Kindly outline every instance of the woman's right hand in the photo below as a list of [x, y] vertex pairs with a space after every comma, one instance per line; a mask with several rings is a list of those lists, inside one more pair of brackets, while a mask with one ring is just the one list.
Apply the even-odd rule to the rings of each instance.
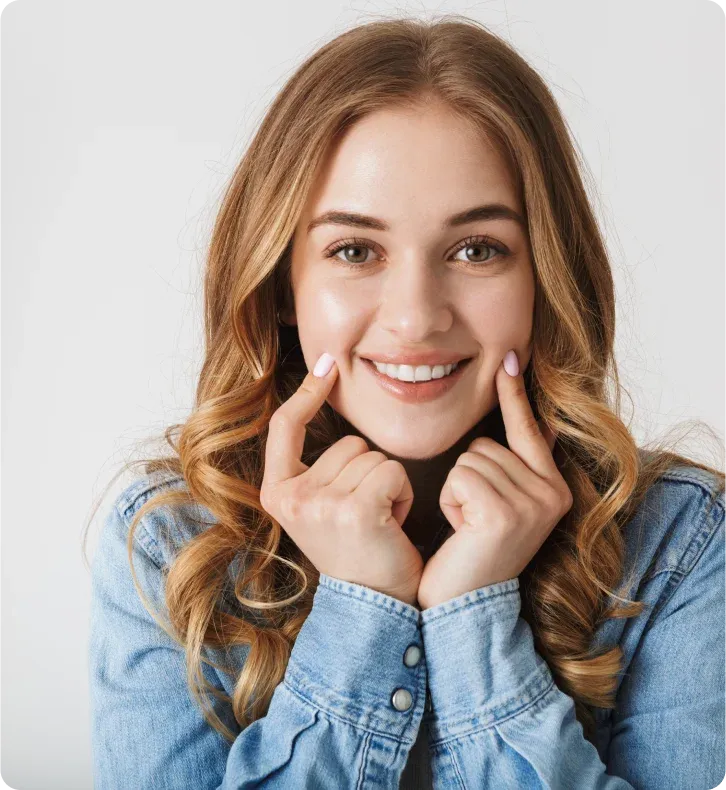
[[276, 410], [270, 419], [265, 454], [265, 466], [259, 502], [280, 524], [319, 572], [374, 589], [415, 606], [424, 560], [401, 527], [413, 503], [413, 490], [403, 465], [386, 457], [382, 452], [370, 451], [363, 437], [347, 435], [332, 445], [309, 467], [301, 461], [307, 424], [321, 407], [332, 388], [339, 372], [335, 362], [326, 376], [319, 378], [309, 372], [295, 393]]

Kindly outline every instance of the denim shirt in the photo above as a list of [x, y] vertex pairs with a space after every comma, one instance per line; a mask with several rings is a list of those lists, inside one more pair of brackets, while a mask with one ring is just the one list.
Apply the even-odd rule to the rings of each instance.
[[[242, 790], [247, 788], [332, 790], [411, 787], [421, 790], [498, 790], [502, 788], [699, 790], [716, 787], [725, 775], [724, 495], [706, 509], [717, 482], [710, 473], [678, 465], [654, 484], [627, 525], [624, 579], [633, 578], [626, 595], [648, 605], [640, 616], [605, 621], [596, 633], [594, 647], [619, 645], [624, 655], [614, 711], [596, 708], [597, 746], [586, 740], [571, 697], [558, 688], [544, 659], [535, 651], [532, 632], [521, 613], [518, 577], [475, 589], [424, 611], [378, 591], [321, 573], [311, 610], [293, 646], [283, 680], [276, 686], [267, 713], [241, 731], [229, 704], [211, 697], [215, 711], [236, 736], [232, 744], [211, 727], [188, 691], [184, 650], [157, 625], [140, 602], [130, 574], [127, 541], [130, 522], [138, 508], [161, 488], [184, 485], [182, 478], [157, 473], [136, 479], [116, 499], [105, 520], [93, 559], [89, 654], [92, 749], [95, 786], [101, 790]], [[134, 570], [155, 610], [163, 606], [164, 571], [177, 547], [198, 529], [183, 507], [170, 519], [167, 507], [147, 514], [139, 521], [133, 545]], [[201, 665], [206, 681], [230, 695], [250, 650], [245, 644], [223, 652], [205, 647], [205, 656], [230, 668], [230, 673]], [[191, 516], [213, 520], [207, 509], [193, 505]]]

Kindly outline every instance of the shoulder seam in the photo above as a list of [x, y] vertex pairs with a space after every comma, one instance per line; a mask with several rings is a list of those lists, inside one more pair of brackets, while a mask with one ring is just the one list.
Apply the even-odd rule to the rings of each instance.
[[[660, 572], [671, 571], [671, 576], [652, 613], [653, 621], [668, 603], [688, 575], [693, 571], [708, 545], [720, 529], [724, 529], [724, 519], [723, 494], [713, 500], [713, 506], [709, 513], [713, 514], [713, 507], [717, 507], [720, 511], [720, 516], [706, 520], [707, 512], [704, 506], [700, 512], [700, 527], [695, 532], [685, 549], [681, 560], [676, 567], [662, 568]], [[706, 493], [712, 494], [714, 490], [705, 488]]]
[[[710, 512], [712, 517], [707, 521], [707, 513], [705, 505], [702, 511], [702, 525], [689, 543], [684, 554], [684, 558], [689, 557], [690, 563], [682, 562], [681, 572], [684, 576], [691, 572], [707, 545], [718, 530], [724, 526], [723, 507], [718, 497], [713, 500]], [[718, 507], [720, 513], [720, 517], [713, 518], [713, 507]]]
[[[135, 544], [139, 546], [160, 571], [163, 566], [163, 560], [157, 543], [147, 528], [144, 517], [142, 517], [138, 523], [135, 530], [133, 539]], [[115, 508], [118, 515], [125, 527], [127, 532], [129, 531], [133, 515], [129, 513], [129, 508], [122, 510], [116, 504]]]
[[[715, 488], [703, 483], [703, 481], [686, 476], [682, 477], [676, 476], [667, 478], [663, 476], [662, 482], [679, 483], [688, 483], [700, 489], [702, 496], [706, 497], [699, 510], [700, 525], [686, 545], [681, 558], [676, 565], [667, 565], [659, 568], [657, 572], [645, 575], [642, 581], [646, 581], [662, 573], [668, 572], [686, 575], [692, 568], [700, 555], [700, 549], [692, 547], [701, 538], [701, 549], [708, 541], [710, 535], [718, 529], [719, 525], [718, 513], [716, 519], [707, 522], [706, 517], [716, 509], [721, 511], [721, 521], [723, 521], [724, 505], [724, 493], [714, 496]], [[692, 557], [692, 562], [688, 563]]]
[[117, 501], [123, 505], [123, 510], [119, 510], [124, 514], [130, 509], [137, 510], [140, 505], [136, 505], [143, 496], [155, 488], [174, 483], [178, 481], [183, 481], [182, 477], [178, 475], [164, 476], [156, 472], [156, 476], [151, 476], [147, 478], [142, 478], [133, 483], [120, 494]]
[[[128, 530], [135, 514], [145, 502], [150, 499], [154, 490], [184, 480], [180, 475], [174, 475], [170, 477], [147, 480], [143, 479], [124, 490], [118, 497], [115, 504], [115, 508]], [[144, 516], [139, 520], [134, 535], [134, 540], [144, 551], [160, 570], [164, 564], [164, 559], [158, 543], [147, 527]]]
[[679, 467], [680, 471], [672, 468], [663, 473], [660, 479], [665, 482], [685, 482], [690, 483], [699, 487], [706, 493], [713, 495], [718, 487], [713, 483], [704, 479], [707, 475], [711, 479], [711, 474], [698, 470], [694, 471], [693, 469]]

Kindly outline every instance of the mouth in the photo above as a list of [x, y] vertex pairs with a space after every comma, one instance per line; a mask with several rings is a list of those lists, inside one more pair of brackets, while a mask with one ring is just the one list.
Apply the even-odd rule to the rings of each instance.
[[[427, 380], [415, 381], [406, 381], [394, 378], [378, 370], [374, 362], [361, 356], [361, 360], [368, 371], [372, 373], [378, 384], [388, 393], [405, 402], [419, 403], [441, 397], [452, 389], [463, 378], [470, 363], [474, 357], [465, 358], [457, 362], [448, 374]], [[436, 372], [440, 374], [441, 370], [440, 366], [433, 366], [440, 368]], [[412, 371], [415, 373], [415, 366]], [[444, 366], [445, 371], [448, 366]]]
[[[417, 365], [389, 365], [365, 358], [361, 357], [361, 359], [382, 374], [393, 380], [405, 383], [426, 383], [432, 380], [438, 380], [452, 375], [459, 368], [465, 367], [474, 357], [466, 357], [456, 361], [455, 363], [440, 363], [427, 366], [432, 374], [431, 378], [415, 380], [415, 374]], [[390, 373], [385, 369], [392, 367], [399, 368], [404, 367], [406, 372], [403, 378], [388, 374]], [[398, 369], [397, 374], [402, 373]], [[410, 380], [408, 376], [412, 377]]]

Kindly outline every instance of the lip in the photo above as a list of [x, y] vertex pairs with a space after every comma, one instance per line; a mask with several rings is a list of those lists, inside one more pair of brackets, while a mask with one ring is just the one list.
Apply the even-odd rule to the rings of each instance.
[[358, 354], [361, 358], [367, 361], [375, 360], [380, 363], [386, 364], [407, 365], [426, 365], [433, 366], [439, 364], [451, 364], [474, 356], [474, 354], [470, 355], [453, 352], [431, 350], [424, 352], [386, 352], [376, 353], [371, 358], [364, 354]]
[[379, 372], [373, 362], [361, 357], [365, 367], [371, 372], [380, 386], [390, 394], [403, 402], [412, 403], [418, 403], [430, 401], [440, 397], [453, 388], [463, 376], [473, 358], [469, 358], [457, 367], [455, 371], [449, 375], [441, 378], [418, 383], [400, 381], [389, 377]]

